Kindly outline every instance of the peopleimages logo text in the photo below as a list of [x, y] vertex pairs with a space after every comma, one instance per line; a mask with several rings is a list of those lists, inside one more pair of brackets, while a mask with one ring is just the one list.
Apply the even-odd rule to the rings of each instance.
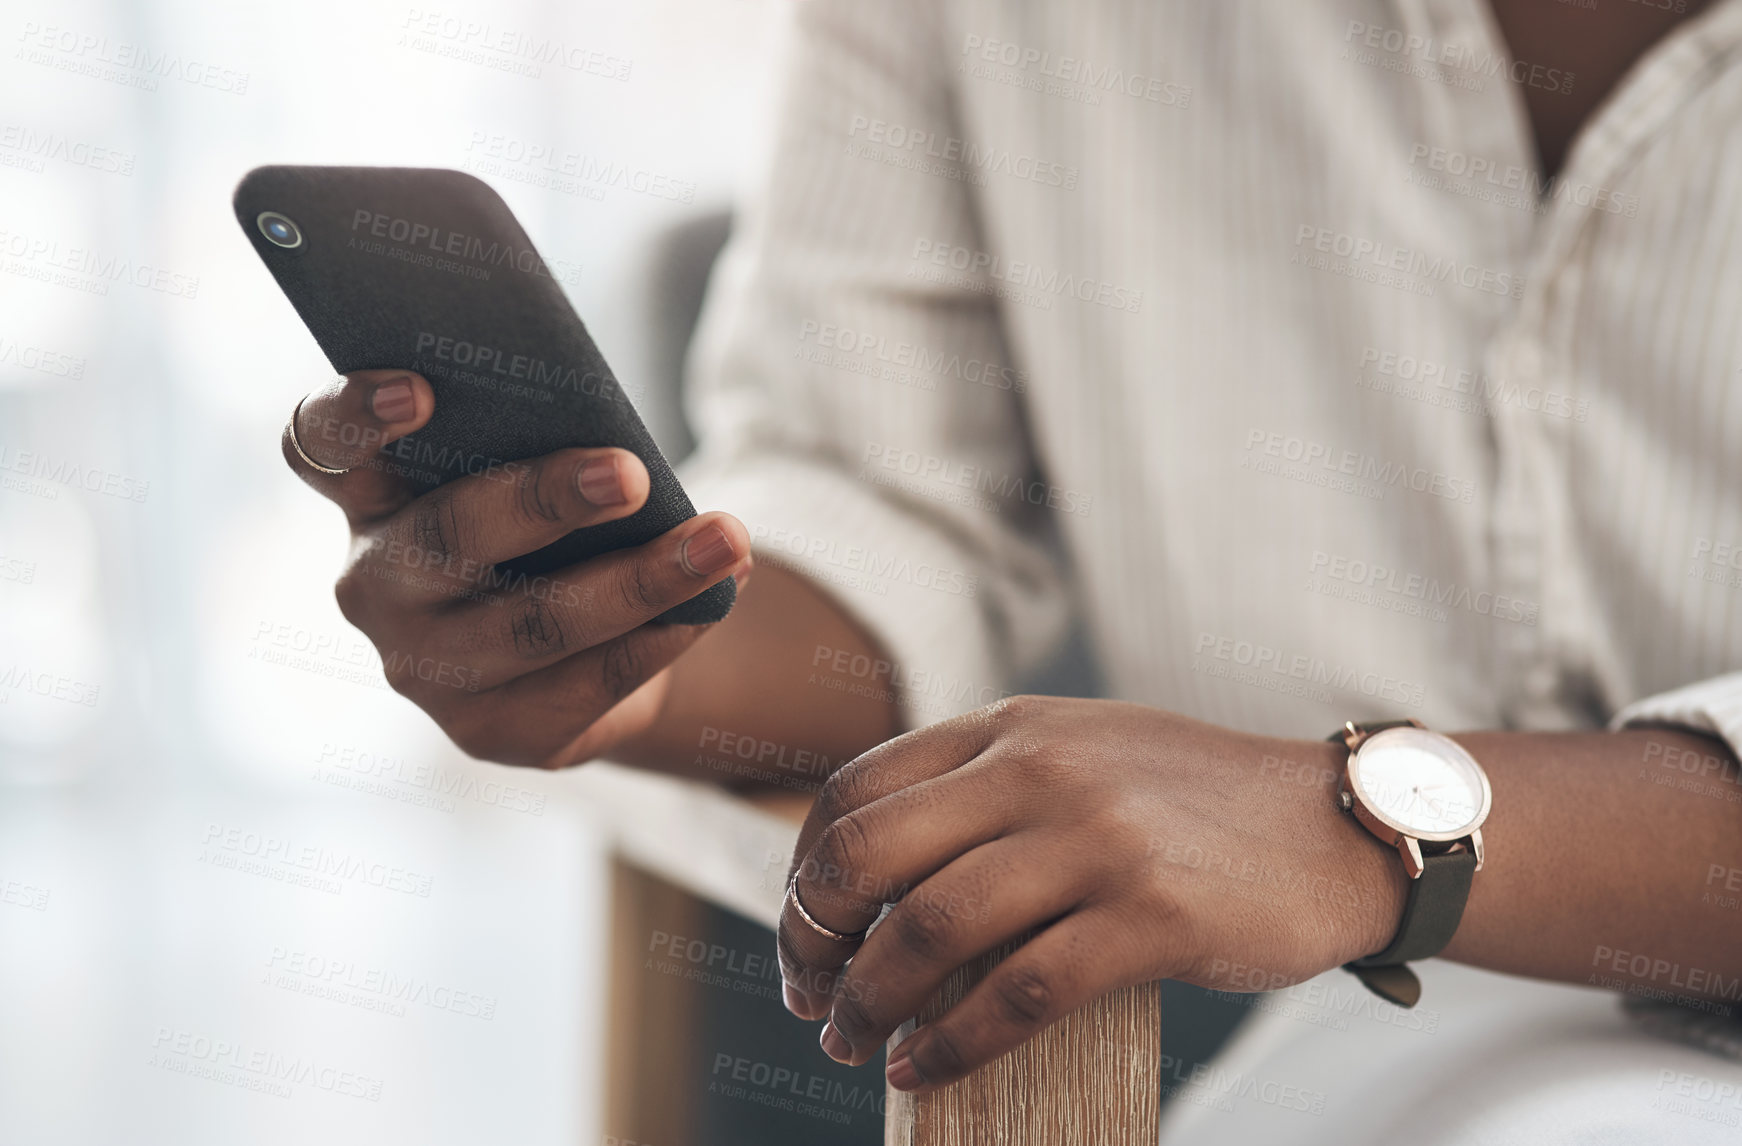
[[420, 330], [415, 343], [415, 353], [431, 355], [437, 361], [505, 379], [522, 380], [546, 390], [563, 390], [616, 400], [624, 399], [620, 389], [613, 378], [589, 371], [583, 374], [570, 365], [555, 363], [510, 350]]
[[1141, 311], [1144, 292], [1095, 278], [1042, 267], [1026, 260], [1007, 260], [1004, 256], [961, 246], [945, 240], [916, 239], [910, 258], [914, 264], [928, 263], [933, 266], [1035, 292], [1041, 295], [1064, 296], [1134, 313]]
[[1513, 272], [1483, 267], [1446, 256], [1431, 256], [1423, 252], [1304, 222], [1298, 225], [1294, 244], [1297, 252], [1306, 249], [1345, 260], [1352, 264], [1370, 264], [1375, 268], [1415, 276], [1430, 282], [1452, 282], [1467, 289], [1522, 299], [1526, 279]]
[[354, 210], [351, 228], [354, 245], [360, 236], [387, 241], [425, 256], [440, 256], [460, 260], [480, 272], [501, 267], [572, 283], [580, 271], [578, 265], [549, 262], [530, 246], [522, 246], [458, 232], [438, 225], [398, 217], [364, 208]]

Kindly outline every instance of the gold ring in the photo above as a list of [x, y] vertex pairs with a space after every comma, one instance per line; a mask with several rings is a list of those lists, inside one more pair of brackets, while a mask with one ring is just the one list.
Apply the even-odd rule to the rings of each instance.
[[869, 932], [869, 927], [853, 933], [842, 933], [829, 928], [816, 921], [808, 912], [800, 901], [796, 889], [796, 876], [789, 884], [788, 899], [804, 922], [819, 935], [836, 942], [852, 943], [862, 941]]
[[296, 453], [307, 465], [324, 474], [336, 476], [348, 473], [352, 467], [337, 469], [325, 466], [314, 460], [303, 447], [298, 438], [296, 425], [301, 406], [306, 399], [306, 395], [298, 403], [288, 424], [289, 438]]

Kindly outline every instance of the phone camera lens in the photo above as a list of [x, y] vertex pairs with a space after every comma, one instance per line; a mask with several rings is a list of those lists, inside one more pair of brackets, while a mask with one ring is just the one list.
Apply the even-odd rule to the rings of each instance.
[[280, 213], [268, 211], [260, 214], [257, 218], [257, 226], [266, 239], [277, 246], [288, 249], [299, 247], [303, 242], [302, 232], [295, 222]]

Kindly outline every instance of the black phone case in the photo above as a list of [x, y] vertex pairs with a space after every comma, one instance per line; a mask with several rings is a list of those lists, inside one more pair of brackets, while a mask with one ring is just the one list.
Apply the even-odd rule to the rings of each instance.
[[[437, 397], [436, 412], [425, 429], [386, 448], [381, 460], [422, 488], [566, 447], [620, 446], [640, 456], [652, 480], [646, 506], [628, 518], [578, 530], [550, 545], [498, 567], [512, 573], [543, 574], [615, 549], [643, 544], [695, 515], [694, 508], [553, 275], [564, 274], [540, 257], [504, 201], [480, 179], [455, 170], [370, 167], [266, 166], [247, 173], [234, 192], [234, 208], [244, 232], [337, 372], [382, 368], [413, 369], [428, 379]], [[666, 623], [699, 624], [721, 620], [733, 605], [736, 584], [729, 577], [657, 618]], [[264, 211], [284, 214], [302, 231], [302, 245], [288, 250], [267, 240], [256, 222]]]

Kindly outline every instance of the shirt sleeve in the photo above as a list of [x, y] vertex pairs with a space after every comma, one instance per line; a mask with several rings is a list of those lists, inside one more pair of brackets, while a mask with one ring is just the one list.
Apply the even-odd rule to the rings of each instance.
[[1610, 722], [1610, 728], [1618, 730], [1631, 724], [1647, 722], [1678, 725], [1722, 738], [1738, 758], [1742, 760], [1742, 671], [1713, 678], [1639, 700], [1621, 709]]
[[[1742, 760], [1742, 673], [1730, 673], [1642, 699], [1622, 708], [1609, 723], [1613, 731], [1635, 723], [1657, 723], [1680, 726], [1722, 738], [1738, 760]], [[1742, 1059], [1742, 1013], [1723, 1007], [1720, 1013], [1688, 1008], [1677, 1001], [1626, 997], [1622, 1005], [1633, 1022], [1658, 1036], [1686, 1043], [1728, 1057]]]
[[937, 7], [928, 1], [809, 0], [797, 5], [777, 137], [764, 185], [744, 210], [713, 281], [691, 364], [687, 411], [701, 441], [682, 474], [698, 507], [727, 510], [746, 522], [759, 564], [784, 566], [808, 577], [878, 638], [888, 660], [857, 664], [821, 646], [813, 652], [813, 683], [826, 688], [895, 693], [909, 728], [951, 716], [1004, 696], [1062, 637], [1069, 611], [1056, 536], [1042, 509], [1021, 494], [1039, 478], [1019, 396], [1027, 376], [1012, 363], [988, 281], [965, 274], [935, 275], [919, 252], [980, 247], [971, 188], [946, 158], [957, 135]]

